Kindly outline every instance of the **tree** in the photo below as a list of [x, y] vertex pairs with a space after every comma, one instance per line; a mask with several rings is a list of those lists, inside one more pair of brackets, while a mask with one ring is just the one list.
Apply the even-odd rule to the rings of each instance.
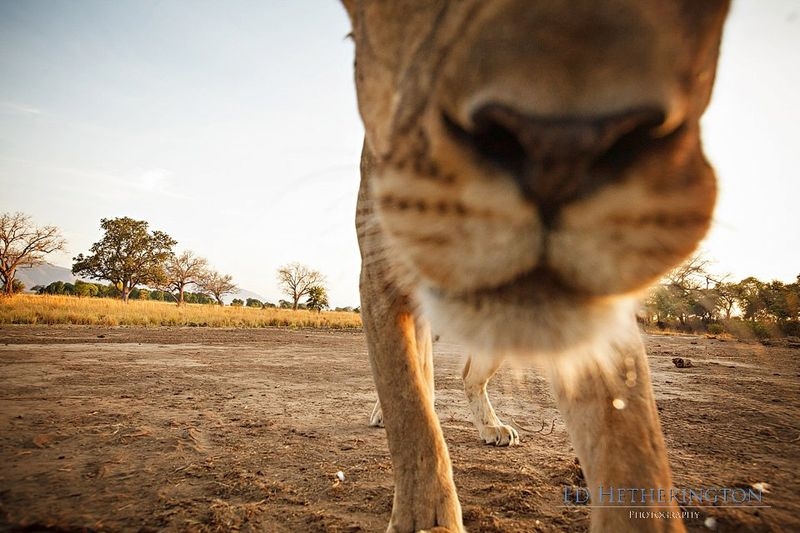
[[172, 254], [167, 260], [165, 266], [166, 282], [163, 287], [171, 293], [175, 290], [178, 294], [177, 299], [177, 305], [181, 306], [184, 302], [184, 295], [186, 287], [192, 284], [197, 285], [198, 281], [202, 279], [208, 269], [208, 264], [206, 259], [194, 255], [193, 251], [187, 250], [178, 255]]
[[13, 214], [3, 213], [0, 217], [0, 284], [4, 293], [10, 295], [15, 292], [15, 275], [18, 268], [30, 268], [44, 263], [46, 255], [53, 252], [63, 250], [66, 245], [66, 241], [61, 235], [59, 229], [54, 226], [37, 227], [31, 221], [30, 216], [18, 212]]
[[718, 283], [710, 277], [707, 268], [712, 262], [704, 257], [701, 252], [688, 259], [668, 273], [665, 278], [668, 283], [685, 291], [697, 290], [704, 287], [709, 288], [710, 283]]
[[753, 321], [762, 316], [766, 310], [766, 305], [763, 298], [765, 289], [765, 284], [756, 278], [751, 276], [741, 281], [737, 284], [739, 299], [739, 304], [745, 319]]
[[790, 290], [787, 285], [776, 279], [771, 282], [765, 283], [762, 290], [762, 296], [767, 314], [780, 323], [783, 323], [793, 317], [793, 310], [790, 305]]
[[681, 312], [682, 303], [681, 299], [681, 295], [672, 285], [659, 285], [651, 290], [645, 303], [646, 306], [651, 315], [655, 315], [657, 323], [661, 325], [670, 317], [677, 317]]
[[185, 295], [185, 300], [187, 303], [204, 304], [216, 304], [217, 302], [211, 298], [206, 294], [198, 292], [187, 292]]
[[[669, 309], [668, 316], [677, 317], [682, 326], [686, 326], [686, 318], [691, 315], [701, 318], [704, 323], [708, 323], [713, 317], [718, 306], [719, 294], [714, 290], [721, 282], [712, 278], [707, 268], [712, 263], [699, 252], [667, 274], [661, 284], [668, 289], [655, 296], [659, 303], [666, 304]], [[661, 311], [667, 309], [663, 306]]]
[[74, 294], [80, 297], [92, 297], [98, 295], [98, 288], [95, 284], [91, 283], [87, 283], [80, 280], [76, 280], [74, 287]]
[[306, 305], [308, 309], [320, 312], [324, 309], [328, 308], [329, 305], [327, 296], [327, 292], [325, 288], [318, 285], [316, 285], [309, 288], [308, 293], [308, 298]]
[[162, 231], [148, 232], [148, 222], [136, 220], [126, 217], [112, 219], [101, 219], [101, 228], [106, 232], [101, 240], [91, 246], [92, 255], [84, 257], [82, 253], [73, 259], [74, 263], [72, 269], [73, 274], [86, 276], [95, 279], [109, 281], [119, 288], [123, 301], [127, 302], [132, 289], [141, 284], [161, 285], [165, 278], [164, 264], [172, 253], [171, 249], [177, 242]]
[[55, 281], [47, 285], [43, 290], [44, 293], [54, 295], [64, 295], [64, 282], [60, 281]]
[[295, 262], [281, 267], [277, 272], [278, 285], [282, 292], [292, 299], [292, 308], [296, 310], [299, 302], [302, 297], [308, 295], [310, 288], [316, 286], [322, 286], [325, 282], [325, 277], [319, 272], [311, 269], [299, 263]]
[[262, 308], [264, 305], [260, 300], [252, 298], [248, 298], [247, 297], [245, 306], [247, 307], [258, 308]]
[[800, 321], [800, 275], [798, 275], [795, 282], [786, 286], [788, 293], [786, 297], [788, 309], [789, 309], [792, 321]]
[[723, 282], [714, 287], [717, 294], [717, 307], [723, 311], [726, 319], [730, 319], [734, 308], [739, 301], [739, 291], [736, 283]]
[[222, 275], [216, 271], [212, 270], [207, 270], [201, 278], [195, 282], [200, 290], [214, 297], [220, 306], [224, 305], [222, 297], [225, 295], [236, 291], [239, 288], [234, 284], [230, 275]]
[[230, 306], [231, 305], [233, 307], [243, 307], [244, 305], [244, 301], [240, 299], [236, 298], [234, 298], [231, 302]]

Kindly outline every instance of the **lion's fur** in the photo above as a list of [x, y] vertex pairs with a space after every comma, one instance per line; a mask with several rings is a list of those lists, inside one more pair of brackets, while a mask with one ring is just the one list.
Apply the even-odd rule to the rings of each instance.
[[[715, 176], [701, 149], [699, 121], [710, 97], [727, 0], [613, 0], [599, 4], [591, 0], [517, 0], [441, 2], [345, 0], [356, 45], [356, 79], [359, 107], [366, 130], [356, 222], [362, 256], [362, 311], [372, 367], [394, 466], [395, 496], [389, 531], [416, 531], [440, 526], [457, 532], [463, 528], [448, 452], [434, 411], [429, 319], [435, 330], [486, 357], [536, 357], [549, 366], [554, 391], [591, 491], [600, 486], [670, 488], [671, 477], [650, 383], [647, 361], [632, 312], [638, 294], [694, 250], [710, 224], [716, 191]], [[593, 530], [683, 530], [681, 520], [631, 521], [626, 510], [597, 508], [593, 514]], [[496, 368], [496, 361], [482, 362], [484, 368]]]

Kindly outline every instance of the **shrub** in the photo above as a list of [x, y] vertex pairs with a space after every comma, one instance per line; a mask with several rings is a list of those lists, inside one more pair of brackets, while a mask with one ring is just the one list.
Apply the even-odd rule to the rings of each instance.
[[785, 321], [781, 326], [781, 330], [784, 335], [789, 336], [793, 336], [800, 337], [800, 322], [796, 321]]
[[750, 328], [752, 333], [757, 339], [762, 340], [772, 337], [771, 331], [767, 324], [760, 322], [756, 321], [754, 322], [750, 322]]

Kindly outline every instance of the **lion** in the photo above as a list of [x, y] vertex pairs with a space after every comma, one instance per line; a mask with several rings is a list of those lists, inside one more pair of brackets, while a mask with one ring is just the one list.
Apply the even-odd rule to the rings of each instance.
[[[365, 129], [356, 220], [362, 263], [360, 286], [364, 329], [394, 472], [394, 503], [387, 531], [464, 531], [447, 445], [434, 410], [430, 328], [487, 359], [487, 368], [502, 357], [544, 365], [592, 498], [614, 487], [669, 491], [672, 481], [644, 349], [634, 314], [639, 294], [695, 250], [711, 223], [717, 179], [701, 148], [699, 120], [710, 99], [728, 0], [496, 0], [492, 1], [344, 0], [355, 44], [355, 80], [359, 110]], [[684, 531], [676, 503], [635, 497], [623, 490], [621, 501], [592, 508], [592, 531]], [[629, 515], [632, 505], [639, 511], [662, 510], [664, 520], [634, 520]]]

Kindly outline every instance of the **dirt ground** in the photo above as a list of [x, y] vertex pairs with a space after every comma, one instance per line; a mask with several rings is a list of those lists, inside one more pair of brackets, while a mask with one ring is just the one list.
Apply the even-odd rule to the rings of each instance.
[[[383, 431], [366, 425], [375, 398], [362, 333], [326, 331], [120, 328], [0, 326], [0, 531], [383, 531], [388, 520], [392, 497], [391, 465]], [[704, 507], [686, 523], [692, 531], [709, 531], [703, 521], [714, 516], [717, 531], [800, 531], [800, 350], [700, 337], [646, 336], [655, 389], [677, 487], [748, 487], [757, 483], [769, 483], [761, 508]], [[515, 531], [584, 531], [588, 526], [588, 507], [563, 504], [563, 489], [580, 481], [562, 418], [556, 412], [547, 382], [534, 371], [504, 368], [493, 381], [489, 392], [501, 417], [531, 430], [546, 426], [545, 432], [522, 431], [522, 446], [509, 449], [481, 445], [470, 420], [460, 381], [461, 352], [456, 345], [436, 343], [437, 408], [452, 455], [466, 526], [472, 532]], [[678, 370], [670, 359], [690, 357], [695, 366]]]

